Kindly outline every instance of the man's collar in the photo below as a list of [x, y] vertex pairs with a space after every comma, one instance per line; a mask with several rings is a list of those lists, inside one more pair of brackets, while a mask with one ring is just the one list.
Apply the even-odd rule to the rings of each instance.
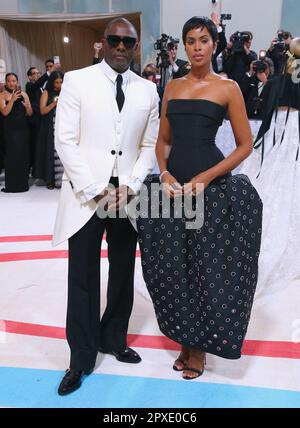
[[130, 74], [129, 69], [124, 72], [125, 73], [120, 73], [116, 72], [113, 68], [111, 68], [107, 62], [103, 59], [100, 64], [102, 70], [107, 77], [115, 84], [116, 80], [118, 75], [121, 74], [123, 78], [123, 84], [125, 84], [128, 82]]

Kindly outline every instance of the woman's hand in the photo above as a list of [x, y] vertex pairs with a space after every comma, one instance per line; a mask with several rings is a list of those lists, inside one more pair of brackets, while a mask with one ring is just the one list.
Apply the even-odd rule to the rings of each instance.
[[[206, 172], [201, 173], [191, 179], [190, 182], [185, 185], [184, 184], [183, 190], [185, 195], [189, 195], [189, 196], [193, 195], [195, 196], [199, 194], [208, 187], [208, 186], [213, 179], [213, 178], [210, 172], [206, 171]], [[202, 186], [199, 185], [202, 184]]]
[[169, 198], [173, 198], [177, 196], [182, 195], [182, 188], [181, 184], [177, 181], [175, 177], [173, 177], [169, 172], [165, 172], [161, 179], [162, 186], [164, 191]]
[[23, 93], [19, 90], [15, 90], [12, 92], [12, 96], [11, 99], [13, 103], [16, 101], [17, 101], [17, 99], [21, 98], [22, 94]]

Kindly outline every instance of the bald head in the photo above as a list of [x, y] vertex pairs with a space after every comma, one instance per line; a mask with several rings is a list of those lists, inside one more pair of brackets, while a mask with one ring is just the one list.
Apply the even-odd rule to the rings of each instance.
[[125, 18], [121, 17], [118, 17], [109, 22], [106, 28], [104, 33], [104, 37], [105, 37], [113, 32], [114, 32], [115, 27], [121, 26], [125, 27], [129, 30], [132, 35], [132, 37], [138, 38], [137, 32], [134, 26], [130, 21]]
[[129, 67], [133, 59], [138, 47], [138, 38], [136, 29], [131, 22], [124, 18], [120, 17], [109, 22], [105, 30], [104, 37], [102, 41], [104, 53], [104, 59], [113, 69], [119, 73], [125, 72]]

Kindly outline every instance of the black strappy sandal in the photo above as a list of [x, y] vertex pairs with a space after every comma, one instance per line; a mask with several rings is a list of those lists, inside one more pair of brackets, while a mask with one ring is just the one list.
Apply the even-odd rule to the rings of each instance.
[[[186, 363], [183, 359], [177, 358], [174, 363], [173, 368], [174, 371], [180, 372], [187, 369], [185, 367]], [[180, 369], [176, 366], [176, 362], [180, 362], [184, 367], [181, 369]]]
[[182, 378], [186, 380], [191, 380], [195, 379], [199, 377], [204, 373], [204, 369], [202, 370], [195, 369], [195, 368], [186, 367], [185, 366], [184, 371], [191, 371], [197, 373], [197, 376], [192, 377], [188, 376], [184, 376], [183, 374]]
[[[189, 371], [193, 372], [197, 374], [197, 376], [192, 377], [183, 375], [182, 378], [186, 380], [192, 380], [197, 378], [203, 375], [205, 369], [201, 370], [191, 367], [186, 367], [182, 370], [185, 371]], [[203, 362], [205, 368], [206, 362], [206, 354], [204, 357], [204, 361]]]

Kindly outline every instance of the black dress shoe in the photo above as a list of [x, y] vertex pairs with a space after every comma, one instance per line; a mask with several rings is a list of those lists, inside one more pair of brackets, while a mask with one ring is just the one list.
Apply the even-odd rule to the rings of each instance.
[[82, 377], [84, 374], [88, 375], [92, 373], [92, 371], [84, 372], [86, 371], [79, 371], [71, 369], [68, 369], [65, 374], [62, 380], [58, 389], [58, 394], [62, 396], [73, 392], [79, 388], [81, 388], [80, 387], [82, 383]]
[[99, 348], [99, 352], [106, 354], [114, 355], [116, 359], [121, 362], [128, 363], [136, 364], [142, 361], [141, 357], [132, 349], [126, 346], [125, 350], [121, 351], [108, 351], [102, 348]]

